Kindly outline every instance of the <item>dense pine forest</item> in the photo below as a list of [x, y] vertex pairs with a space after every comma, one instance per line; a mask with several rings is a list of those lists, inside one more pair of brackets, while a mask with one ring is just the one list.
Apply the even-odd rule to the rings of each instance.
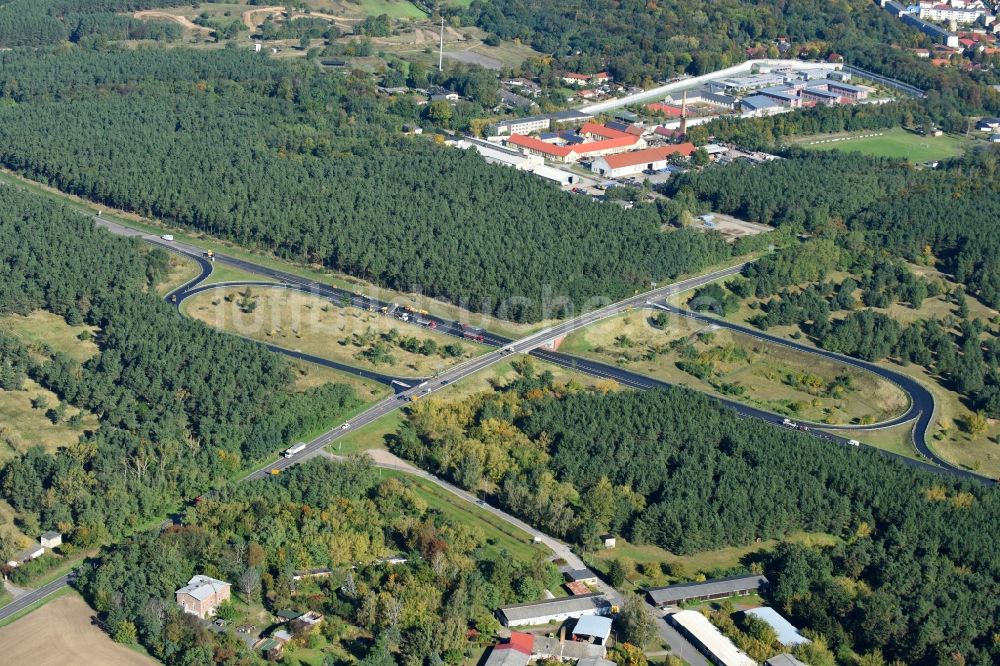
[[[233, 602], [219, 611], [235, 625], [256, 620], [261, 608], [269, 615], [282, 610], [317, 611], [326, 615], [323, 624], [309, 636], [292, 622], [297, 643], [304, 646], [329, 645], [367, 666], [459, 663], [481, 653], [499, 625], [491, 613], [496, 606], [541, 598], [545, 588], [557, 586], [561, 579], [552, 564], [539, 557], [524, 558], [492, 545], [481, 531], [429, 507], [406, 479], [382, 479], [365, 457], [338, 464], [317, 460], [289, 470], [280, 477], [231, 486], [189, 510], [184, 525], [142, 534], [111, 547], [84, 568], [77, 585], [100, 614], [111, 634], [120, 640], [137, 640], [167, 665], [223, 663], [242, 664], [262, 662], [233, 631], [214, 633], [174, 604], [172, 592], [195, 574], [207, 574], [233, 583]], [[294, 570], [330, 566], [334, 573], [315, 582], [293, 580]], [[403, 553], [409, 562], [393, 565], [378, 564], [378, 558]]]
[[1000, 304], [1000, 239], [992, 232], [1000, 210], [1000, 193], [995, 176], [1000, 165], [1000, 151], [989, 149], [944, 162], [938, 169], [916, 170], [904, 161], [839, 153], [796, 153], [787, 158], [755, 167], [741, 162], [727, 167], [687, 173], [668, 182], [664, 192], [671, 196], [692, 197], [706, 207], [767, 224], [812, 233], [835, 233], [844, 226], [851, 232], [840, 237], [841, 244], [871, 244], [889, 253], [918, 263], [931, 254], [941, 268], [967, 287], [967, 293], [994, 307]]
[[58, 528], [73, 545], [86, 548], [123, 535], [208, 488], [220, 478], [274, 452], [295, 435], [331, 421], [360, 404], [350, 387], [330, 384], [299, 394], [291, 393], [291, 373], [283, 359], [254, 344], [183, 318], [148, 290], [164, 274], [168, 261], [164, 252], [143, 250], [136, 242], [117, 238], [95, 228], [91, 219], [8, 186], [0, 187], [0, 314], [28, 314], [40, 308], [64, 317], [68, 323], [96, 325], [99, 354], [82, 363], [57, 350], [27, 350], [26, 342], [7, 336], [0, 345], [0, 375], [14, 389], [19, 378], [30, 377], [56, 394], [62, 402], [98, 415], [100, 427], [84, 433], [79, 444], [51, 454], [37, 446], [0, 469], [0, 493], [23, 517], [26, 532]]
[[4, 0], [0, 5], [0, 47], [36, 46], [56, 44], [62, 41], [150, 39], [159, 40], [175, 40], [181, 37], [180, 25], [167, 21], [135, 19], [123, 13], [155, 8], [171, 7], [189, 4], [183, 0]]
[[831, 533], [843, 539], [840, 546], [819, 550], [785, 546], [765, 562], [774, 601], [789, 609], [794, 619], [822, 634], [842, 663], [856, 663], [847, 655], [880, 649], [886, 657], [912, 664], [938, 664], [956, 654], [968, 664], [991, 664], [1000, 658], [993, 619], [1000, 610], [994, 591], [1000, 579], [995, 543], [1000, 536], [1000, 495], [993, 489], [916, 470], [866, 450], [850, 450], [736, 415], [705, 396], [681, 389], [648, 392], [584, 393], [553, 385], [551, 376], [537, 373], [526, 363], [519, 378], [499, 393], [484, 394], [462, 403], [416, 405], [397, 436], [396, 450], [468, 488], [488, 488], [501, 505], [539, 526], [590, 547], [605, 530], [682, 554], [780, 537], [799, 530]]
[[386, 105], [366, 79], [325, 77], [309, 64], [290, 65], [231, 48], [213, 53], [151, 50], [123, 52], [73, 51], [0, 54], [0, 81], [4, 81], [0, 109], [0, 160], [4, 165], [73, 193], [146, 215], [164, 218], [293, 259], [322, 264], [392, 288], [418, 290], [522, 322], [560, 314], [592, 297], [619, 298], [649, 284], [703, 267], [730, 254], [719, 236], [684, 230], [664, 234], [658, 209], [649, 205], [626, 211], [562, 193], [533, 175], [491, 166], [474, 154], [442, 147], [422, 138], [407, 140], [393, 131], [418, 112], [411, 103]]

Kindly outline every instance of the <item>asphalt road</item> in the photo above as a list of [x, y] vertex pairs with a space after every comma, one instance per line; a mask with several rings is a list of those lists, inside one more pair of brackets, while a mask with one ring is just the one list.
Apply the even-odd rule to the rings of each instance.
[[[925, 387], [908, 376], [856, 359], [801, 344], [707, 315], [689, 311], [662, 303], [668, 296], [741, 272], [743, 264], [723, 270], [677, 282], [609, 305], [564, 322], [517, 341], [483, 330], [483, 343], [518, 352], [530, 353], [542, 359], [598, 377], [605, 377], [634, 388], [654, 388], [668, 383], [609, 365], [538, 348], [545, 343], [630, 309], [656, 307], [676, 315], [741, 332], [756, 338], [841, 362], [872, 372], [896, 384], [910, 396], [910, 406], [906, 413], [887, 422], [864, 426], [840, 426], [836, 429], [862, 431], [889, 427], [914, 420], [913, 443], [916, 451], [934, 464], [883, 452], [908, 464], [937, 472], [944, 470], [959, 477], [983, 481], [984, 477], [946, 462], [926, 444], [934, 410], [933, 396]], [[408, 389], [374, 406], [352, 422], [351, 427], [366, 424], [397, 408], [407, 400], [429, 393], [499, 361], [506, 353], [490, 352], [472, 362], [455, 367], [432, 380], [393, 377], [365, 371], [321, 358], [268, 345], [274, 351], [373, 379], [401, 389], [399, 382], [406, 384], [428, 382], [420, 390]], [[277, 280], [283, 286], [326, 297], [334, 302], [365, 308], [392, 305], [251, 262], [218, 254], [214, 261]], [[164, 241], [159, 237], [98, 217], [97, 224], [119, 234], [138, 237], [163, 248], [188, 255], [200, 263], [201, 274], [166, 297], [177, 303], [214, 286], [201, 284], [211, 272], [212, 263], [206, 259], [202, 248], [174, 241]], [[784, 417], [719, 397], [720, 401], [741, 414], [781, 425]], [[438, 332], [463, 337], [466, 329], [457, 322], [429, 315], [421, 316], [436, 323]], [[302, 457], [333, 441], [345, 432], [337, 429], [310, 442]], [[847, 445], [849, 440], [822, 431], [823, 424], [815, 424], [810, 432], [818, 437]], [[280, 460], [266, 469], [282, 469], [293, 462]]]
[[5, 619], [23, 610], [66, 586], [71, 579], [76, 576], [74, 571], [58, 578], [43, 586], [25, 594], [8, 604], [0, 608], [0, 621]]
[[[661, 309], [676, 315], [738, 332], [769, 343], [783, 346], [867, 371], [899, 386], [910, 397], [910, 407], [904, 415], [883, 423], [866, 426], [835, 426], [840, 430], [869, 430], [890, 427], [914, 420], [912, 440], [915, 450], [936, 465], [918, 465], [932, 471], [946, 470], [950, 474], [972, 480], [988, 482], [986, 478], [970, 471], [953, 465], [936, 454], [926, 443], [934, 414], [934, 398], [929, 390], [913, 378], [878, 365], [769, 334], [707, 314], [698, 313], [668, 305], [656, 305]], [[752, 415], [773, 422], [775, 417], [767, 412]], [[898, 458], [911, 464], [918, 462], [898, 455]], [[827, 433], [823, 433], [826, 437], [845, 442], [844, 438], [837, 438]], [[735, 407], [730, 401], [723, 401]]]

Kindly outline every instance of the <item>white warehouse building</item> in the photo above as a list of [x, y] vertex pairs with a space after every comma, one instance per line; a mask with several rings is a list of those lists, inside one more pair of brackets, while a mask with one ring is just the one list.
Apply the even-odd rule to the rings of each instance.
[[736, 647], [730, 639], [721, 633], [705, 616], [698, 612], [690, 610], [682, 610], [667, 616], [667, 620], [676, 627], [699, 648], [708, 659], [718, 666], [757, 666], [757, 662]]
[[568, 619], [576, 619], [590, 615], [611, 615], [611, 603], [601, 593], [591, 594], [530, 602], [503, 607], [497, 610], [497, 617], [503, 626], [512, 627], [541, 625], [553, 622], [562, 622]]

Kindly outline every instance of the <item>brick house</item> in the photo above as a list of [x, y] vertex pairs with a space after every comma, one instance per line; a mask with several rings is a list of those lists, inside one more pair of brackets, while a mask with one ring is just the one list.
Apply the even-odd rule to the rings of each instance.
[[231, 584], [203, 575], [195, 575], [189, 580], [188, 584], [176, 591], [176, 601], [183, 609], [187, 613], [195, 615], [203, 619], [214, 615], [218, 606], [225, 601], [229, 600], [231, 595]]

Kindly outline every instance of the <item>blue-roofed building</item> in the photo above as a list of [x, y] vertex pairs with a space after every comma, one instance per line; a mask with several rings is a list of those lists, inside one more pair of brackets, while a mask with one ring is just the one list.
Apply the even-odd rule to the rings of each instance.
[[741, 109], [745, 112], [759, 112], [769, 108], [780, 106], [776, 101], [768, 97], [761, 95], [754, 95], [743, 98], [740, 103]]
[[612, 618], [604, 616], [594, 615], [586, 615], [578, 619], [572, 631], [572, 636], [573, 640], [589, 642], [593, 642], [599, 645], [604, 645], [607, 641], [610, 635], [612, 626]]
[[764, 88], [757, 93], [776, 101], [781, 106], [787, 106], [794, 107], [799, 105], [799, 99], [797, 94], [792, 90], [786, 87], [781, 86], [777, 87]]
[[797, 645], [810, 642], [809, 640], [800, 634], [797, 628], [794, 626], [774, 609], [770, 607], [760, 607], [745, 611], [745, 614], [755, 617], [769, 625], [775, 631], [778, 641], [786, 647], [793, 647]]

